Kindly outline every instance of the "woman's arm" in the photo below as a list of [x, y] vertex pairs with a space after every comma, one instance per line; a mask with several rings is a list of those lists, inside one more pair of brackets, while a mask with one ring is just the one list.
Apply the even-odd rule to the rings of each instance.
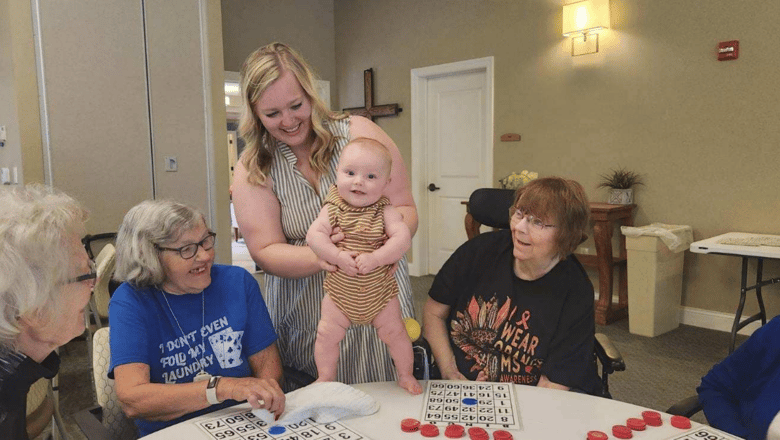
[[[207, 381], [178, 384], [159, 384], [150, 382], [150, 370], [148, 364], [138, 363], [119, 365], [114, 369], [115, 385], [117, 396], [124, 412], [131, 418], [141, 418], [154, 421], [168, 421], [210, 406], [206, 397]], [[240, 378], [222, 377], [217, 385], [216, 392], [219, 401], [231, 399], [239, 402], [248, 400], [253, 407], [267, 409], [272, 412], [284, 410], [284, 395], [275, 379]], [[263, 402], [258, 403], [258, 396]]]
[[[280, 415], [284, 412], [285, 396], [279, 385], [283, 378], [283, 370], [277, 346], [275, 343], [249, 357], [249, 362], [254, 380], [227, 378], [220, 379], [217, 389], [217, 395], [224, 391], [228, 396], [237, 395], [245, 395], [248, 402], [256, 409], [264, 406], [262, 402], [273, 402], [270, 407], [266, 407], [270, 412]], [[230, 387], [244, 388], [237, 390], [231, 390]], [[221, 387], [228, 390], [220, 390]]]
[[265, 186], [253, 185], [247, 180], [248, 172], [240, 160], [235, 167], [233, 190], [232, 196], [234, 203], [236, 218], [250, 254], [255, 262], [266, 272], [272, 275], [288, 278], [302, 278], [319, 272], [322, 268], [317, 257], [308, 246], [296, 246], [288, 244], [282, 229], [280, 204], [272, 190], [270, 176]]
[[[702, 379], [697, 391], [704, 414], [712, 426], [743, 438], [750, 438], [750, 427], [755, 421], [745, 419], [744, 403], [740, 397], [748, 390], [754, 393], [757, 380], [766, 381], [764, 385], [770, 384], [765, 367], [777, 365], [777, 339], [780, 335], [780, 322], [775, 318], [756, 331], [732, 353], [710, 370]], [[768, 355], [772, 350], [776, 355]], [[776, 402], [777, 396], [773, 396]]]
[[437, 302], [429, 297], [424, 307], [424, 314], [423, 318], [424, 326], [423, 330], [424, 336], [430, 345], [435, 360], [441, 372], [443, 379], [450, 380], [468, 380], [464, 375], [459, 372], [451, 346], [446, 326], [446, 320], [449, 316], [450, 306]]
[[542, 375], [537, 385], [539, 387], [569, 391], [570, 387], [553, 382], [548, 379], [546, 375]]
[[405, 164], [395, 143], [380, 127], [368, 119], [360, 116], [350, 116], [350, 135], [352, 139], [362, 137], [374, 139], [385, 145], [391, 155], [392, 161], [391, 181], [384, 193], [390, 200], [391, 204], [400, 212], [412, 236], [416, 233], [418, 222], [417, 209], [410, 188], [409, 178]]

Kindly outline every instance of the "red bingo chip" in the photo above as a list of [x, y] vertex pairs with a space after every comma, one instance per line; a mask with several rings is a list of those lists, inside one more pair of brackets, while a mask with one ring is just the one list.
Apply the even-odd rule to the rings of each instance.
[[420, 432], [422, 436], [427, 437], [435, 437], [439, 435], [439, 431], [438, 427], [432, 424], [425, 424], [427, 425], [422, 425], [420, 428]]
[[462, 425], [453, 424], [445, 427], [445, 436], [449, 438], [460, 438], [463, 436], [465, 429]]
[[493, 436], [494, 440], [513, 440], [513, 436], [510, 432], [503, 430], [497, 430], [493, 432]]
[[622, 425], [616, 425], [612, 427], [612, 432], [615, 437], [621, 439], [631, 439], [633, 436], [631, 429], [626, 426]]
[[671, 425], [677, 428], [682, 429], [687, 429], [691, 428], [691, 424], [689, 418], [682, 416], [678, 416], [676, 415], [671, 417]]
[[661, 414], [655, 411], [643, 411], [642, 414], [643, 419], [646, 424], [650, 426], [662, 426], [663, 422], [662, 421]]
[[420, 422], [418, 420], [411, 418], [405, 418], [407, 419], [403, 419], [401, 423], [401, 427], [402, 431], [407, 432], [414, 432], [418, 430], [420, 426]]
[[626, 426], [628, 426], [631, 430], [638, 431], [642, 431], [646, 429], [646, 424], [644, 420], [643, 419], [635, 418], [628, 418], [627, 421]]
[[599, 431], [589, 431], [587, 434], [587, 440], [607, 440], [608, 438], [607, 434], [603, 432]]
[[473, 427], [468, 429], [468, 433], [471, 440], [488, 440], [489, 436], [486, 430], [482, 428], [478, 427]]

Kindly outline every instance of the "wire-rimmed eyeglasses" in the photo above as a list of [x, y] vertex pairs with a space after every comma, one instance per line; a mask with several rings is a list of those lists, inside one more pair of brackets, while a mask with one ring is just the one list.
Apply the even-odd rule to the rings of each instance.
[[189, 259], [194, 258], [198, 251], [198, 247], [202, 247], [206, 251], [211, 250], [215, 244], [216, 233], [210, 231], [204, 239], [197, 243], [191, 243], [178, 248], [173, 248], [163, 247], [155, 244], [155, 246], [158, 250], [165, 251], [173, 251], [178, 252], [182, 259]]
[[518, 222], [524, 218], [526, 219], [528, 224], [532, 226], [535, 229], [540, 231], [546, 228], [555, 228], [557, 225], [545, 224], [543, 220], [537, 217], [530, 213], [527, 209], [521, 207], [519, 208], [514, 208], [510, 209], [511, 214]]

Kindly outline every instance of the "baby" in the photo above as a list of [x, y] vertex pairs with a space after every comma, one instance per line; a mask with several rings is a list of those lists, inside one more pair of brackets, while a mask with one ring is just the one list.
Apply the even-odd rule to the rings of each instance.
[[[330, 189], [321, 212], [307, 233], [307, 243], [319, 258], [337, 267], [336, 271], [327, 273], [324, 283], [325, 293], [314, 352], [320, 382], [335, 380], [339, 353], [339, 344], [351, 324], [372, 324], [387, 347], [396, 367], [399, 385], [412, 394], [420, 394], [423, 390], [413, 375], [413, 350], [401, 316], [396, 278], [389, 274], [394, 264], [401, 259], [411, 244], [411, 235], [400, 214], [382, 194], [389, 183], [392, 159], [385, 146], [373, 139], [357, 138], [345, 145], [339, 161], [335, 186]], [[337, 226], [344, 235], [344, 239], [335, 244], [331, 240], [331, 235]]]

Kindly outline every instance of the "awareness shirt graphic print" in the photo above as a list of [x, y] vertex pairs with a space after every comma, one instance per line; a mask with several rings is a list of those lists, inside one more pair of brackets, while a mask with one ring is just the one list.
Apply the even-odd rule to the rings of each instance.
[[451, 337], [454, 345], [460, 349], [469, 363], [473, 363], [471, 371], [478, 371], [477, 380], [512, 382], [520, 384], [536, 384], [541, 376], [540, 368], [544, 360], [535, 356], [540, 339], [534, 334], [529, 325], [530, 310], [519, 312], [517, 306], [513, 306], [511, 298], [506, 298], [503, 304], [499, 304], [497, 299], [494, 295], [490, 300], [486, 301], [479, 297], [472, 297], [466, 309], [457, 312], [452, 322]]

